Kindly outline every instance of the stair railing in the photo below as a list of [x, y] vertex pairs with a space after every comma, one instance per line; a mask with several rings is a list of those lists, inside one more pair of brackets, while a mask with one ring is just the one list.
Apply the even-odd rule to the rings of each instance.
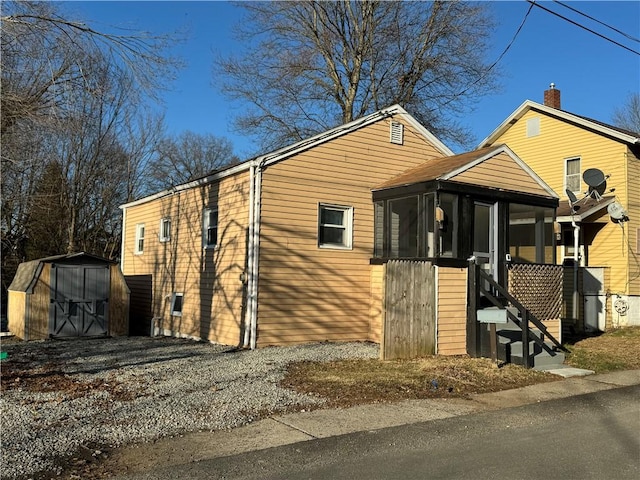
[[[532, 368], [531, 360], [529, 354], [529, 340], [532, 340], [543, 349], [547, 351], [550, 355], [555, 356], [556, 353], [545, 344], [544, 337], [547, 337], [556, 347], [565, 352], [569, 352], [548, 330], [545, 325], [502, 286], [496, 282], [494, 278], [479, 267], [474, 260], [470, 260], [469, 265], [470, 272], [476, 279], [475, 284], [480, 292], [495, 306], [501, 309], [505, 309], [503, 303], [494, 295], [493, 291], [496, 291], [514, 307], [520, 312], [520, 319], [507, 309], [507, 316], [517, 325], [521, 328], [522, 334], [522, 352], [524, 365], [528, 368]], [[530, 323], [539, 329], [543, 335], [542, 339], [530, 333]], [[484, 288], [487, 283], [490, 288]]]

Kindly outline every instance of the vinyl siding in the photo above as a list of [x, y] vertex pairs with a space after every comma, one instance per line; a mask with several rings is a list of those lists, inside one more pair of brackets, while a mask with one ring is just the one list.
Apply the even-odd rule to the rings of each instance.
[[437, 267], [437, 280], [438, 284], [437, 299], [437, 354], [442, 355], [463, 355], [467, 353], [466, 346], [466, 321], [467, 289], [467, 278], [468, 270], [464, 268], [453, 268]]
[[[249, 193], [249, 173], [242, 172], [208, 185], [197, 187], [126, 209], [126, 226], [124, 236], [123, 271], [125, 275], [152, 275], [153, 291], [152, 311], [155, 318], [155, 326], [161, 333], [235, 345], [239, 345], [243, 311], [243, 285], [239, 277], [245, 270]], [[218, 245], [214, 248], [203, 248], [203, 210], [208, 207], [218, 208]], [[140, 255], [134, 254], [135, 230], [138, 223], [145, 223], [144, 252]], [[173, 292], [184, 293], [182, 316], [171, 316], [171, 296]], [[171, 239], [167, 242], [160, 242], [160, 220], [167, 217], [171, 219]]]
[[[598, 168], [611, 177], [607, 181], [607, 188], [615, 188], [616, 199], [626, 208], [635, 212], [640, 208], [636, 199], [640, 198], [640, 187], [637, 180], [638, 172], [637, 160], [632, 158], [626, 144], [585, 128], [531, 109], [525, 115], [495, 140], [495, 144], [505, 143], [547, 183], [560, 197], [561, 203], [568, 201], [565, 191], [565, 160], [569, 158], [581, 157], [581, 173], [590, 168]], [[610, 284], [606, 287], [612, 292], [630, 293], [630, 288], [639, 288], [639, 280], [631, 284], [629, 272], [639, 269], [637, 257], [632, 260], [629, 247], [629, 232], [633, 227], [632, 222], [637, 224], [640, 212], [624, 228], [610, 221], [605, 208], [599, 218], [594, 219], [603, 225], [589, 246], [589, 266], [611, 266]], [[526, 121], [536, 117], [540, 119], [540, 134], [533, 137], [526, 137]], [[581, 180], [581, 191], [586, 191], [587, 187]]]
[[623, 204], [627, 209], [629, 220], [625, 227], [626, 244], [629, 246], [627, 255], [629, 276], [629, 295], [640, 295], [640, 158], [634, 155], [631, 149], [627, 149], [626, 157], [627, 161], [627, 173], [629, 186], [628, 191], [628, 198]]
[[[429, 159], [443, 155], [409, 125], [404, 126], [404, 145], [391, 144], [389, 140], [390, 117], [338, 138], [334, 139], [266, 168], [263, 174], [260, 243], [260, 261], [258, 309], [258, 345], [263, 346], [273, 344], [281, 345], [319, 341], [379, 340], [379, 329], [371, 324], [372, 296], [372, 273], [369, 261], [373, 253], [373, 208], [371, 189], [389, 178]], [[353, 207], [353, 249], [318, 248], [318, 209], [320, 203]]]
[[549, 196], [549, 193], [543, 188], [507, 154], [503, 152], [451, 178], [452, 181], [493, 188], [499, 188], [505, 190], [523, 192], [538, 195]]

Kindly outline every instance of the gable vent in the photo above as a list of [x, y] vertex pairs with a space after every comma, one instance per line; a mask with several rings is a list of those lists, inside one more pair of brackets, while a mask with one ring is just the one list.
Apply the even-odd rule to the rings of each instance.
[[403, 129], [404, 125], [401, 123], [392, 121], [390, 127], [390, 142], [394, 144], [398, 144], [403, 145]]

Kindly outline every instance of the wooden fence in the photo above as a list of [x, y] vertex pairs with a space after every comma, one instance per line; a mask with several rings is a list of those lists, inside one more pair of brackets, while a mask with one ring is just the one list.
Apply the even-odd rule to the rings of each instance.
[[385, 275], [384, 323], [381, 356], [383, 360], [413, 358], [435, 354], [436, 337], [435, 320], [435, 269], [431, 262], [417, 261], [392, 260], [386, 264]]

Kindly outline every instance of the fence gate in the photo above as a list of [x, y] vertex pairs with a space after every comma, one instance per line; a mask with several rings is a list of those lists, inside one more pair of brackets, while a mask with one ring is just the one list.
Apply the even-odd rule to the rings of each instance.
[[386, 263], [385, 276], [384, 326], [383, 331], [382, 358], [386, 360], [391, 359], [406, 359], [435, 354], [436, 335], [435, 322], [435, 270], [431, 262], [393, 260]]
[[108, 266], [96, 265], [66, 265], [52, 264], [51, 269], [51, 293], [49, 327], [49, 335], [57, 337], [74, 337], [107, 335], [108, 327], [108, 302], [110, 278], [110, 271]]

